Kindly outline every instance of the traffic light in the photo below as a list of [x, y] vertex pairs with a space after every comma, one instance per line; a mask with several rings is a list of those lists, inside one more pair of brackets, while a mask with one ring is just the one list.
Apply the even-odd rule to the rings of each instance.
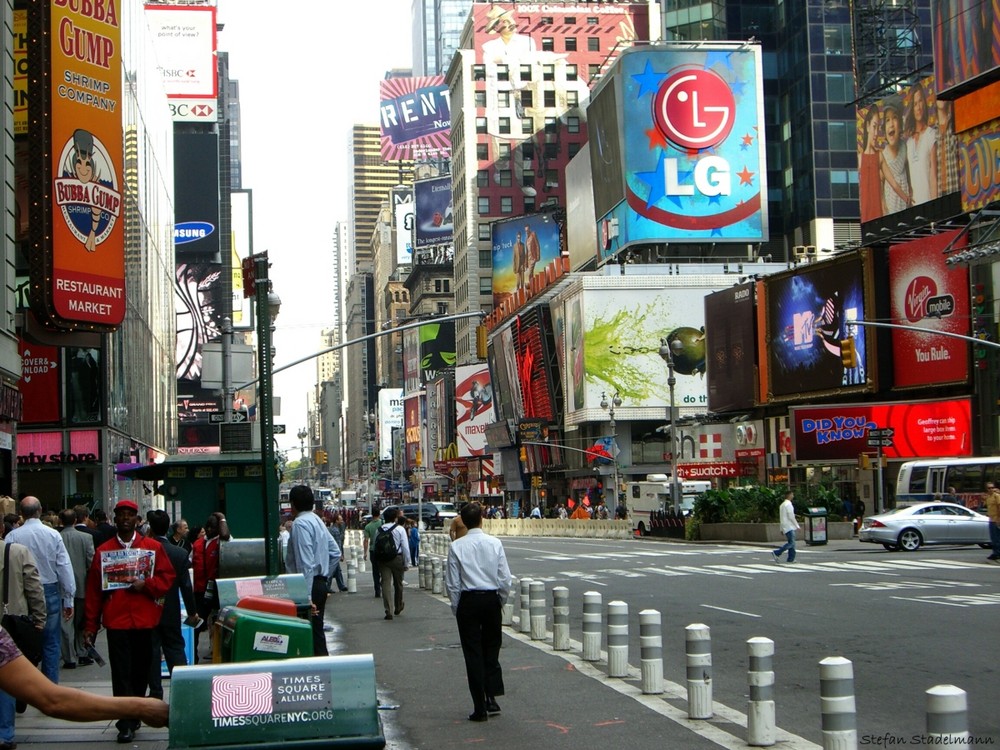
[[850, 336], [840, 342], [842, 363], [845, 369], [855, 369], [858, 364], [854, 336]]
[[871, 459], [869, 455], [862, 453], [859, 457], [858, 465], [861, 470], [871, 470], [872, 466]]
[[314, 454], [314, 463], [318, 466], [327, 464], [328, 455], [325, 450], [317, 449]]
[[525, 463], [527, 462], [527, 454], [526, 447], [522, 446], [519, 452], [520, 456], [520, 460]]
[[476, 350], [477, 358], [482, 359], [487, 359], [488, 353], [487, 329], [485, 325], [480, 325], [476, 327]]

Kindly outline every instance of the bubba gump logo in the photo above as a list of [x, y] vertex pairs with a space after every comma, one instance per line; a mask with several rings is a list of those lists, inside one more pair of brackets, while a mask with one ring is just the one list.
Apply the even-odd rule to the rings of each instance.
[[120, 216], [122, 199], [117, 180], [117, 172], [107, 150], [100, 140], [87, 130], [77, 129], [72, 138], [65, 143], [59, 162], [61, 166], [60, 176], [55, 179], [55, 198], [67, 226], [88, 252], [95, 252], [100, 244], [108, 238]]

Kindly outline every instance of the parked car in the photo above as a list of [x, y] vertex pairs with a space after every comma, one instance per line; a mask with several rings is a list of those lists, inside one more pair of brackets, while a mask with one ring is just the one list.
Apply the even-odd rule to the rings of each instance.
[[889, 550], [915, 551], [924, 545], [950, 545], [977, 544], [984, 548], [990, 548], [988, 516], [953, 503], [935, 502], [926, 502], [908, 506], [895, 508], [884, 513], [864, 518], [859, 534], [860, 542], [879, 543]]
[[438, 510], [432, 502], [424, 502], [419, 507], [417, 503], [410, 504], [406, 504], [399, 506], [402, 515], [406, 518], [414, 520], [418, 520], [418, 514], [422, 513], [422, 527], [429, 529], [442, 529], [444, 521], [440, 515]]
[[454, 503], [448, 502], [433, 502], [432, 504], [436, 507], [443, 524], [445, 526], [449, 525], [458, 514], [458, 510]]

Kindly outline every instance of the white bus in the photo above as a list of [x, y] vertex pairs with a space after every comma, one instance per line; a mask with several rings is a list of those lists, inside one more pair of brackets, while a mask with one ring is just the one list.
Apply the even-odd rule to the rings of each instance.
[[[974, 457], [970, 458], [947, 458], [914, 460], [902, 464], [896, 482], [896, 502], [897, 506], [944, 499], [977, 509], [987, 481], [1000, 485], [1000, 457]], [[949, 486], [954, 488], [955, 501], [947, 497]]]
[[[626, 507], [633, 526], [633, 532], [637, 531], [642, 535], [647, 534], [652, 527], [651, 513], [665, 512], [672, 508], [671, 491], [671, 480], [666, 474], [649, 474], [644, 481], [626, 483]], [[685, 516], [691, 513], [695, 499], [701, 494], [713, 488], [710, 481], [682, 481], [681, 486], [681, 513]]]

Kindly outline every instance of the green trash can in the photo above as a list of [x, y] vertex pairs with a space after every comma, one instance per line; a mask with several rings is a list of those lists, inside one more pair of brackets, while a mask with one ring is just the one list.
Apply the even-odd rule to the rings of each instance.
[[810, 507], [804, 514], [806, 524], [805, 539], [807, 545], [827, 545], [827, 510], [823, 507]]
[[225, 663], [284, 659], [313, 656], [312, 628], [310, 622], [299, 618], [236, 607], [227, 607], [220, 611], [218, 626], [220, 630], [220, 662]]
[[303, 574], [283, 574], [278, 576], [266, 577], [254, 576], [238, 578], [221, 578], [214, 581], [214, 593], [217, 598], [218, 609], [237, 605], [243, 597], [256, 596], [271, 597], [291, 600], [295, 603], [298, 616], [305, 619], [309, 618], [311, 606], [309, 593]]
[[374, 665], [372, 654], [179, 667], [174, 670], [170, 693], [169, 724], [169, 749], [174, 750], [257, 748], [384, 748], [385, 740], [378, 711]]

